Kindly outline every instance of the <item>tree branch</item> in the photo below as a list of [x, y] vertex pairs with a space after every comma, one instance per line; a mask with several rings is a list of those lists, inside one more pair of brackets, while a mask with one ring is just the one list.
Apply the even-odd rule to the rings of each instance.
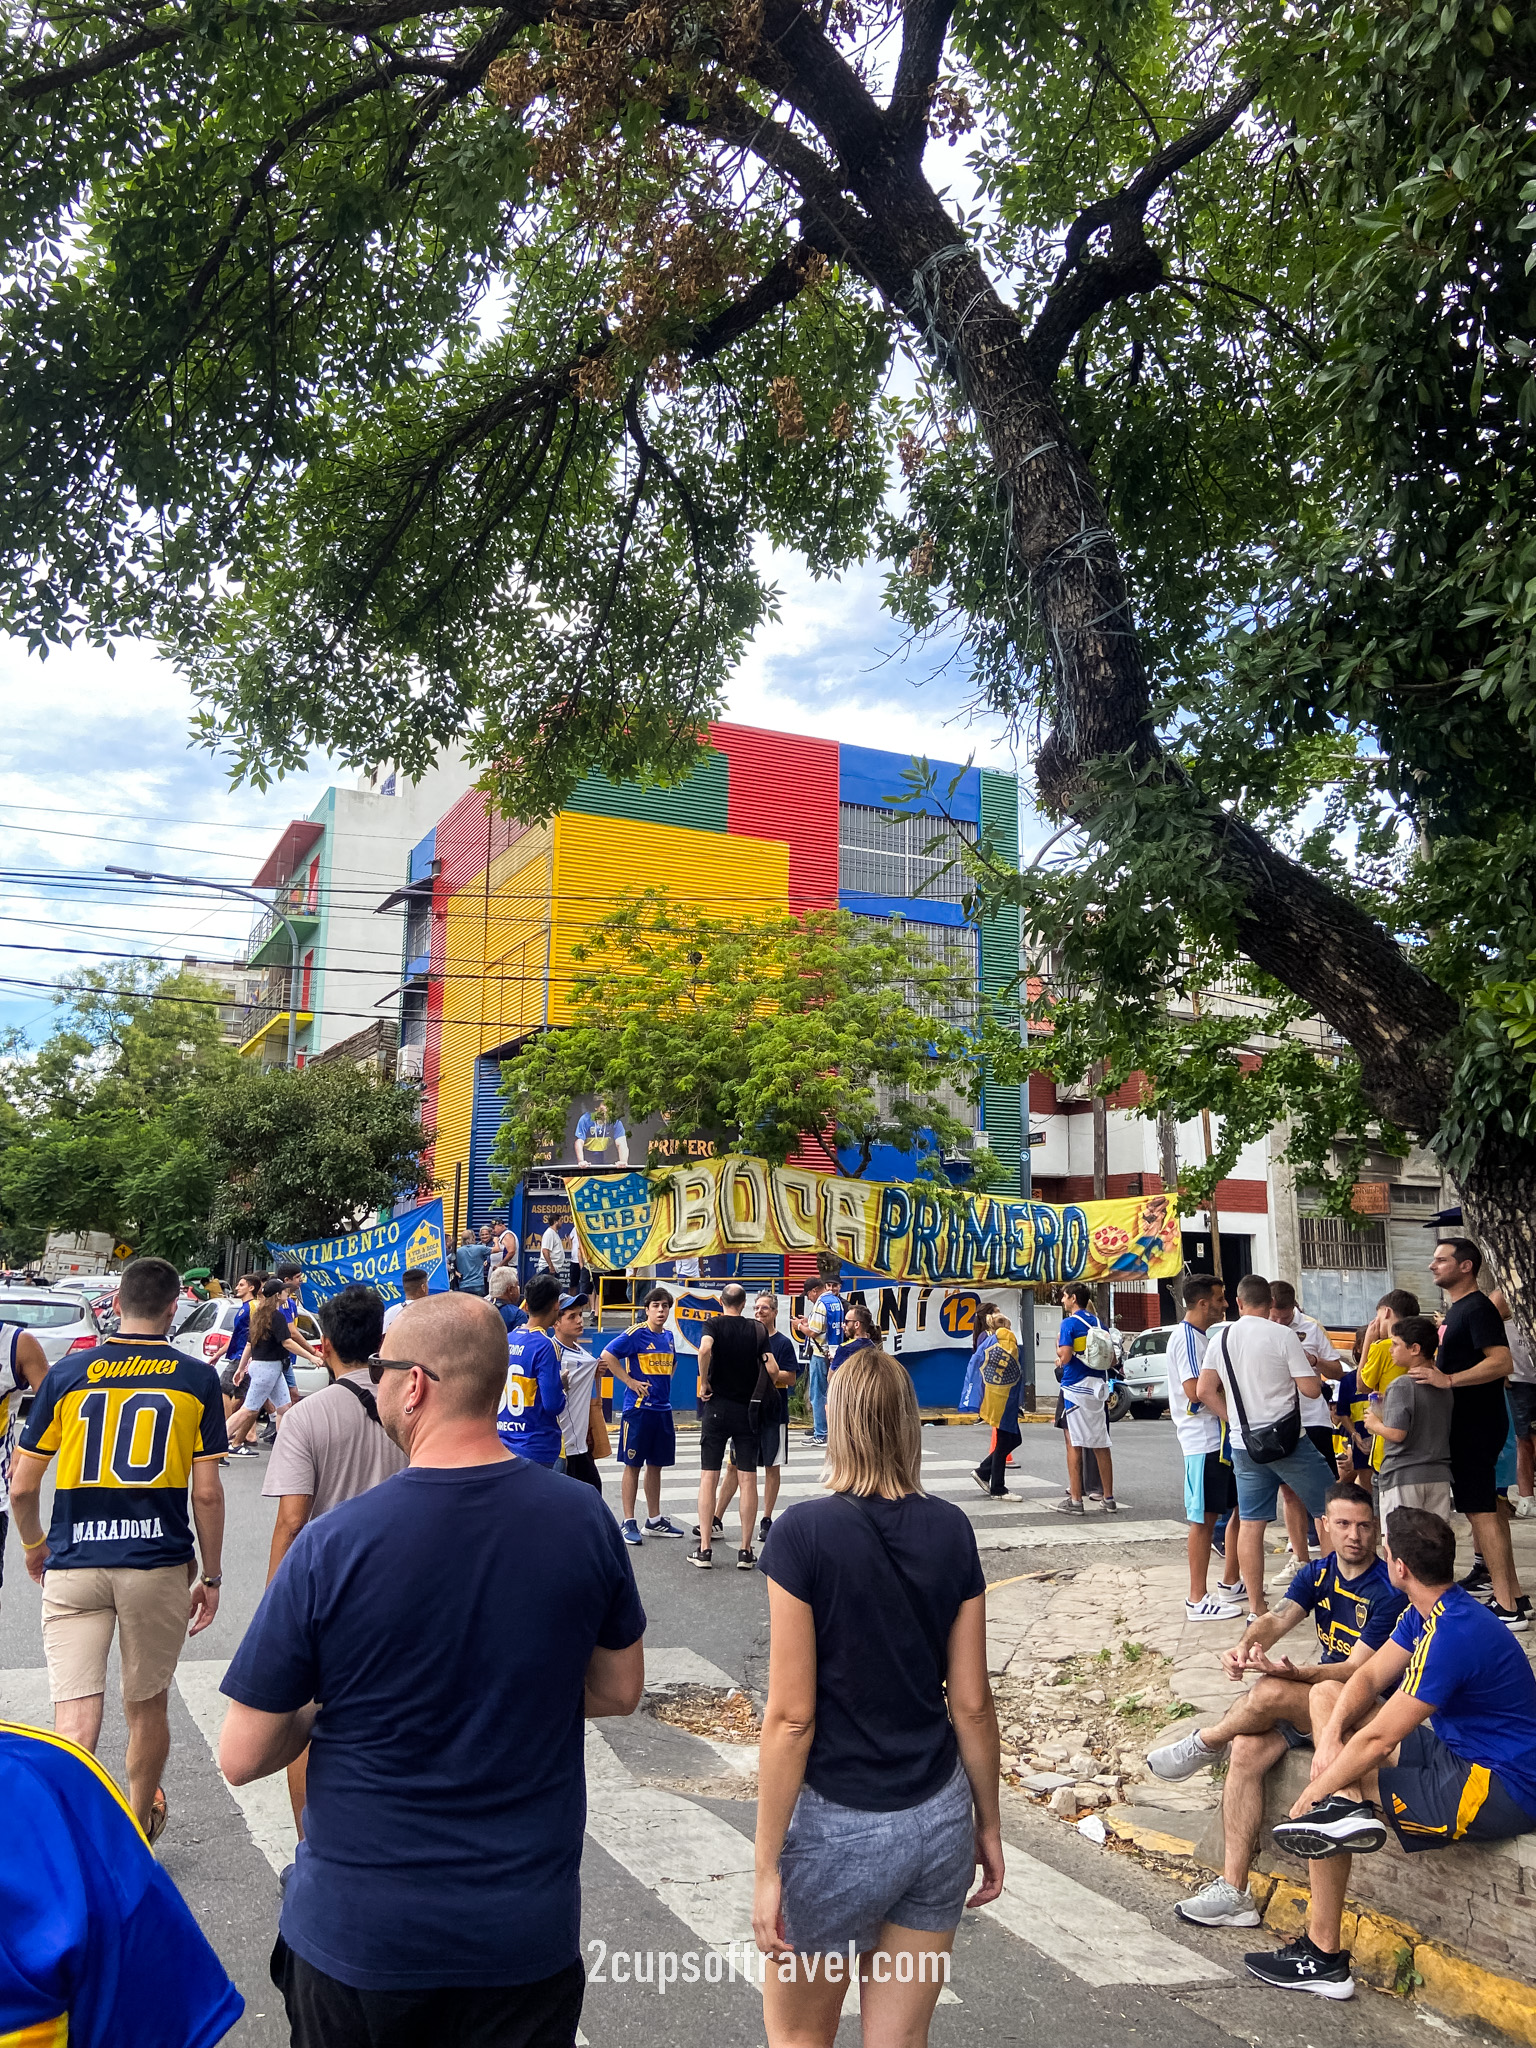
[[886, 112], [892, 143], [899, 155], [915, 167], [921, 160], [926, 139], [928, 121], [952, 13], [952, 0], [907, 0], [903, 10], [903, 39], [895, 79]]
[[[1054, 285], [1028, 336], [1027, 349], [1034, 370], [1044, 380], [1053, 377], [1077, 333], [1095, 316], [1120, 299], [1157, 287], [1167, 277], [1162, 255], [1145, 238], [1145, 212], [1154, 195], [1182, 169], [1215, 145], [1232, 127], [1258, 91], [1257, 77], [1246, 81], [1206, 119], [1165, 146], [1121, 190], [1083, 210], [1069, 228]], [[1111, 232], [1106, 255], [1089, 253], [1091, 239], [1106, 228]]]

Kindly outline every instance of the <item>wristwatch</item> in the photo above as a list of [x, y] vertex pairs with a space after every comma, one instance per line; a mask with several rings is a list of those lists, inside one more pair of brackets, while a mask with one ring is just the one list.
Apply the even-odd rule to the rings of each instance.
[[200, 1582], [209, 1589], [218, 1589], [222, 1584], [223, 1573], [211, 1576], [205, 1573], [201, 1575]]

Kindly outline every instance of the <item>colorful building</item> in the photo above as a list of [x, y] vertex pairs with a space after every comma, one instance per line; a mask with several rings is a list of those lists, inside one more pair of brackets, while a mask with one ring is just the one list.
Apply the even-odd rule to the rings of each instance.
[[[411, 852], [406, 883], [389, 901], [407, 904], [399, 1073], [423, 1082], [427, 1120], [437, 1134], [432, 1172], [463, 1227], [503, 1213], [492, 1194], [488, 1158], [501, 1118], [500, 1063], [535, 1031], [569, 1022], [575, 949], [594, 925], [648, 886], [710, 914], [734, 919], [839, 905], [868, 918], [902, 918], [927, 933], [934, 949], [963, 958], [982, 989], [1002, 990], [1019, 972], [1017, 914], [974, 926], [962, 912], [963, 872], [941, 872], [955, 845], [976, 840], [985, 826], [1010, 860], [1018, 857], [1018, 787], [1013, 776], [938, 763], [938, 784], [954, 822], [946, 826], [935, 801], [906, 816], [892, 809], [909, 756], [719, 723], [695, 772], [679, 787], [658, 790], [589, 774], [550, 823], [529, 828], [496, 816], [477, 791], [453, 804]], [[1021, 1090], [989, 1087], [976, 1123], [1005, 1164], [1009, 1191], [1021, 1188]], [[871, 1161], [870, 1177], [902, 1178], [915, 1162], [890, 1152]]]

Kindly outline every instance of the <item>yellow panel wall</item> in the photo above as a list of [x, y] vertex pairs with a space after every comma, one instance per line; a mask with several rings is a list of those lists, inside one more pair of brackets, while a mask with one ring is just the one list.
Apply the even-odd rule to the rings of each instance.
[[462, 1165], [467, 1186], [475, 1065], [478, 1054], [546, 1022], [543, 966], [549, 947], [552, 831], [547, 825], [525, 835], [447, 902], [440, 1074], [437, 1098], [434, 1173], [451, 1202], [455, 1165]]
[[649, 887], [666, 890], [675, 900], [693, 904], [710, 916], [745, 924], [760, 915], [784, 912], [788, 903], [789, 847], [783, 842], [572, 812], [559, 814], [554, 822], [553, 871], [553, 927], [550, 950], [550, 1024], [571, 1022], [570, 993], [573, 976], [582, 970], [571, 953], [597, 923]]

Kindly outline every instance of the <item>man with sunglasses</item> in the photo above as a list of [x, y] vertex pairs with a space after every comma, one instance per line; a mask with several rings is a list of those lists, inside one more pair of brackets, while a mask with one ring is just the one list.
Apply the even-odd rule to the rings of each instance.
[[220, 1741], [220, 1767], [235, 1786], [277, 1772], [310, 1744], [306, 1832], [284, 1900], [271, 1973], [284, 1998], [294, 2048], [461, 2048], [494, 2040], [562, 2048], [574, 2042], [582, 2005], [579, 1874], [585, 1823], [584, 1718], [633, 1713], [644, 1691], [643, 1614], [618, 1526], [598, 1494], [511, 1452], [497, 1432], [507, 1373], [507, 1332], [487, 1302], [460, 1292], [433, 1296], [396, 1321], [368, 1366], [382, 1426], [408, 1456], [409, 1468], [303, 1528], [280, 1566], [222, 1683], [232, 1702]]

